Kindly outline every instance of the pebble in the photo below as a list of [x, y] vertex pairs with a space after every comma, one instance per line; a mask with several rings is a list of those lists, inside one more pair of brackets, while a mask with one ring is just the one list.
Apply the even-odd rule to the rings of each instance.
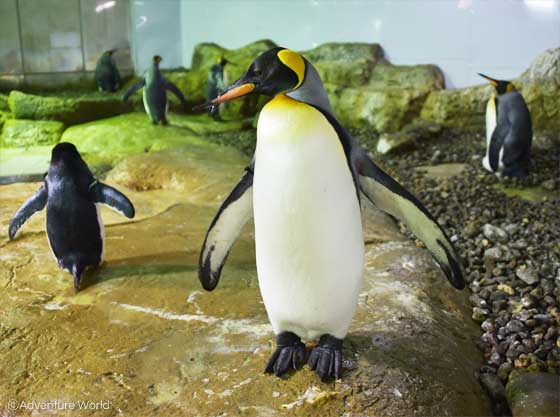
[[517, 269], [516, 272], [516, 276], [520, 279], [527, 284], [531, 285], [537, 283], [539, 280], [537, 273], [533, 268], [523, 265]]
[[497, 374], [501, 381], [506, 382], [513, 368], [512, 364], [508, 362], [503, 362], [498, 368]]
[[510, 239], [506, 231], [490, 224], [485, 224], [483, 227], [483, 234], [489, 241], [494, 242], [506, 243]]

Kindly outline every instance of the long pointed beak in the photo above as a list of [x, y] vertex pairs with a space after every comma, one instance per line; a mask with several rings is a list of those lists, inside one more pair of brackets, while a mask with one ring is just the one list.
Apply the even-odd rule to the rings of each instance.
[[478, 73], [478, 75], [488, 80], [493, 86], [497, 86], [498, 85], [498, 81], [492, 78], [481, 73]]
[[214, 106], [224, 102], [230, 101], [244, 96], [250, 93], [255, 89], [255, 85], [252, 83], [245, 83], [238, 86], [232, 85], [233, 88], [228, 89], [225, 93], [209, 102], [193, 107], [193, 111], [200, 110]]

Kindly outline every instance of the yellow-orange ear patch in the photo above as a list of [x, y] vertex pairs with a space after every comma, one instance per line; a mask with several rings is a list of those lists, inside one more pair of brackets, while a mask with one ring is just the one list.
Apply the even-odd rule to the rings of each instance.
[[280, 61], [290, 69], [295, 72], [298, 78], [298, 83], [295, 88], [298, 88], [303, 82], [305, 75], [305, 61], [301, 55], [293, 51], [286, 49], [282, 49], [284, 50], [279, 51], [277, 55]]
[[509, 92], [514, 90], [514, 87], [512, 83], [508, 83], [506, 88], [506, 92]]

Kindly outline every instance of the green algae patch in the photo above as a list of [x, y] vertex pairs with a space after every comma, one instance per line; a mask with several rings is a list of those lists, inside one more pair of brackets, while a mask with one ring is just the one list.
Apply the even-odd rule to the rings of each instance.
[[170, 126], [152, 125], [145, 113], [132, 113], [70, 127], [63, 133], [61, 141], [74, 143], [87, 162], [96, 165], [108, 165], [113, 166], [127, 156], [179, 147], [188, 145], [193, 148], [209, 149], [216, 150], [218, 145], [211, 143], [186, 126], [187, 122], [181, 119], [189, 116], [179, 116], [175, 115], [170, 117]]
[[25, 120], [9, 119], [4, 122], [0, 144], [6, 147], [26, 147], [40, 145], [52, 145], [57, 144], [65, 127], [63, 123], [56, 121], [30, 120]]
[[98, 93], [76, 94], [66, 93], [58, 95], [53, 95], [43, 96], [28, 94], [18, 91], [12, 91], [8, 98], [8, 106], [14, 118], [19, 119], [48, 120], [56, 120], [62, 122], [67, 125], [73, 125], [108, 117], [132, 111], [132, 104], [123, 102], [119, 94]]

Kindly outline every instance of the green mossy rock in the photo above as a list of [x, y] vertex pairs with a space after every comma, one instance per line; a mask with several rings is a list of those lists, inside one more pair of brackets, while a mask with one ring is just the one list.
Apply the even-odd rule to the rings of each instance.
[[468, 130], [475, 130], [479, 131], [484, 130], [485, 120], [486, 103], [493, 92], [493, 88], [489, 85], [483, 85], [479, 86], [450, 90], [444, 90], [434, 91], [429, 94], [421, 110], [420, 116], [424, 119], [437, 123], [445, 127], [461, 128]]
[[9, 108], [12, 113], [14, 118], [19, 119], [46, 120], [56, 120], [62, 122], [67, 125], [73, 125], [116, 115], [132, 111], [132, 105], [129, 103], [124, 103], [118, 94], [94, 93], [77, 95], [67, 94], [59, 96], [41, 96], [23, 93], [19, 91], [12, 91], [9, 96], [8, 101]]
[[330, 98], [334, 113], [339, 121], [347, 128], [361, 129], [368, 128], [378, 132], [396, 132], [417, 117], [426, 94], [420, 91], [401, 89], [390, 89], [383, 91], [370, 90], [365, 88], [347, 88], [330, 84], [324, 85]]
[[323, 82], [343, 86], [357, 86], [367, 84], [371, 77], [373, 68], [380, 62], [385, 62], [383, 51], [379, 44], [359, 43], [326, 43], [308, 51], [302, 52], [302, 55], [312, 63], [319, 73]]
[[8, 96], [4, 94], [0, 93], [0, 111], [9, 111], [8, 100]]
[[555, 374], [538, 372], [526, 373], [522, 373], [518, 371], [514, 371], [510, 376], [509, 381], [506, 387], [506, 397], [512, 413], [513, 417], [557, 417], [560, 413], [560, 376]]
[[146, 114], [136, 112], [70, 127], [64, 131], [61, 141], [73, 143], [84, 156], [87, 162], [95, 166], [113, 166], [127, 156], [137, 154], [190, 145], [205, 148], [210, 147], [215, 150], [219, 147], [205, 139], [205, 135], [230, 131], [239, 131], [242, 127], [244, 122], [240, 121], [222, 122], [215, 122], [209, 119], [204, 115], [196, 116], [170, 115], [170, 126], [152, 125]]
[[62, 122], [54, 121], [24, 120], [16, 119], [7, 119], [2, 130], [1, 142], [2, 146], [11, 147], [26, 147], [40, 145], [53, 145], [59, 142], [65, 126]]

